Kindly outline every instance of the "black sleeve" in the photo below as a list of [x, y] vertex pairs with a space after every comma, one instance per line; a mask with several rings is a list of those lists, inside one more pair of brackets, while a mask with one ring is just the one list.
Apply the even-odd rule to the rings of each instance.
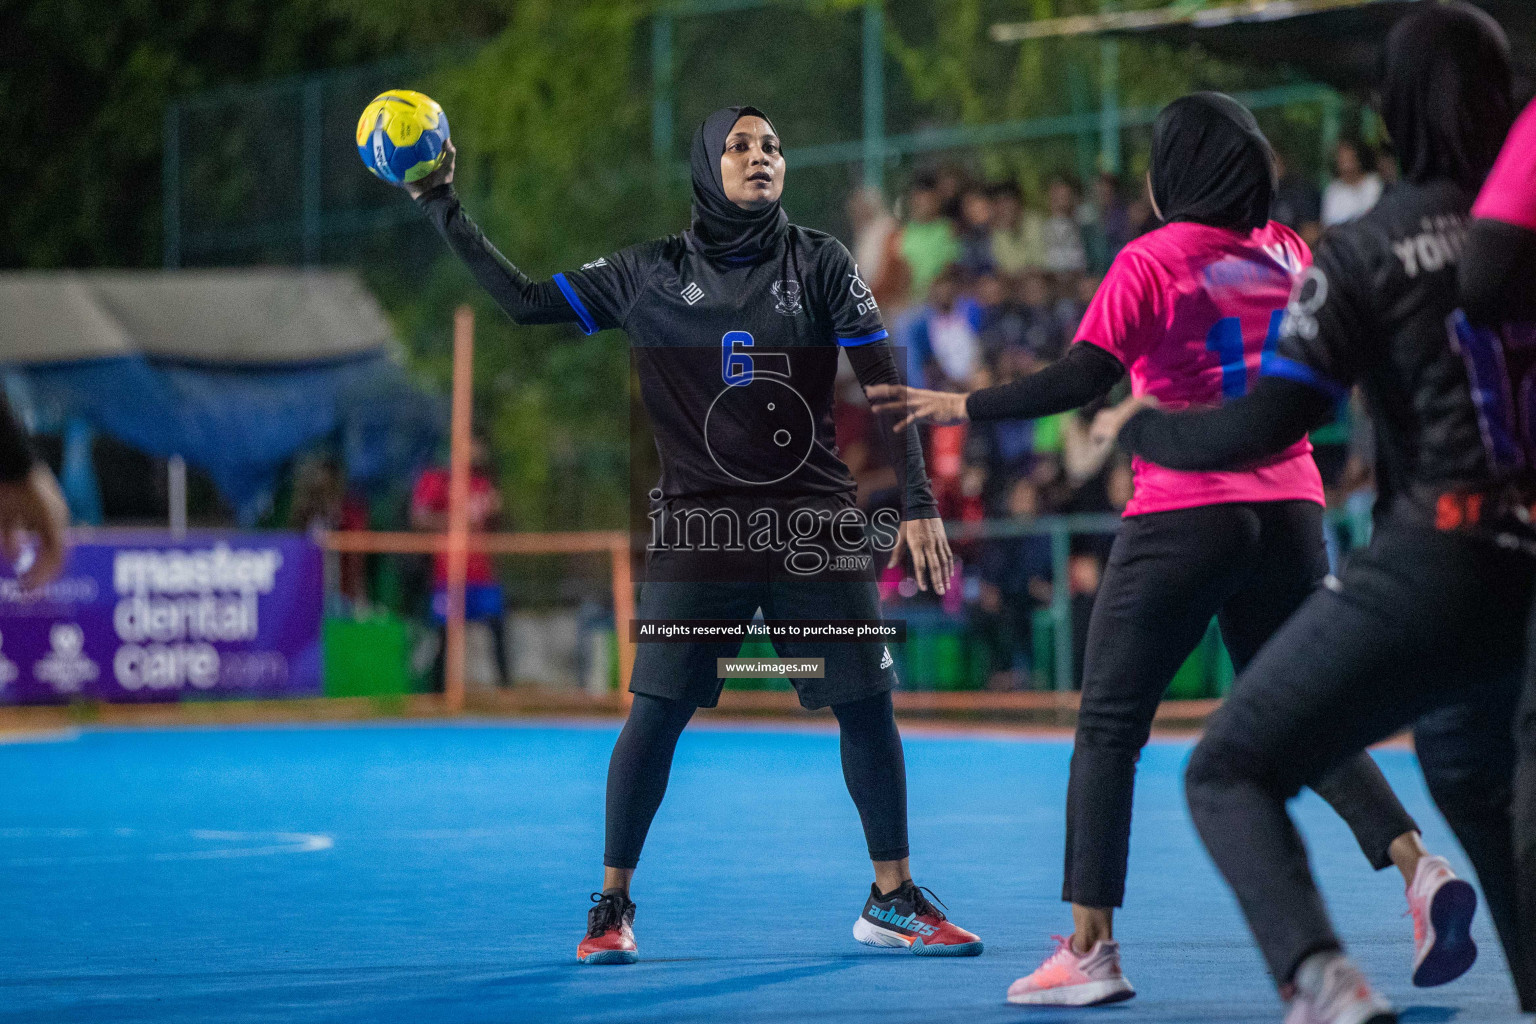
[[861, 276], [852, 256], [843, 244], [835, 239], [828, 239], [820, 251], [817, 269], [817, 290], [834, 334], [841, 346], [851, 348], [879, 341], [888, 337], [877, 302]]
[[972, 392], [966, 400], [967, 415], [974, 421], [1005, 419], [1031, 419], [1076, 409], [1108, 394], [1125, 374], [1125, 368], [1116, 357], [1091, 342], [1073, 344], [1065, 357], [1041, 371], [1012, 382]]
[[25, 430], [16, 418], [2, 394], [0, 394], [0, 482], [16, 482], [26, 477], [36, 462], [36, 457]]
[[477, 281], [516, 324], [525, 325], [581, 322], [578, 313], [554, 281], [534, 283], [496, 249], [464, 211], [451, 185], [440, 185], [424, 193], [416, 200], [455, 254], [463, 261]]
[[[927, 473], [918, 429], [909, 429], [898, 435], [893, 434], [894, 416], [880, 416], [878, 422], [882, 438], [896, 437], [897, 443], [904, 445], [904, 479], [905, 489], [903, 519], [937, 518], [938, 508]], [[861, 385], [866, 389], [875, 384], [901, 384], [893, 349], [887, 340], [883, 340], [846, 348], [847, 355]]]
[[[822, 247], [815, 275], [818, 296], [839, 345], [843, 347], [862, 387], [866, 388], [878, 384], [902, 384], [893, 351], [878, 306], [845, 245], [832, 238]], [[878, 417], [882, 438], [902, 444], [903, 479], [905, 486], [903, 520], [936, 518], [939, 512], [926, 470], [919, 430], [910, 430], [894, 435], [894, 417]], [[891, 452], [893, 461], [899, 456]]]
[[1462, 307], [1471, 323], [1481, 325], [1536, 321], [1536, 231], [1492, 219], [1477, 219], [1472, 223], [1458, 268]]
[[1183, 471], [1210, 471], [1239, 469], [1285, 450], [1311, 430], [1331, 420], [1335, 404], [1326, 392], [1285, 377], [1261, 376], [1252, 391], [1217, 408], [1174, 413], [1150, 409], [1140, 411], [1125, 424], [1119, 438], [1121, 447], [1160, 466]]

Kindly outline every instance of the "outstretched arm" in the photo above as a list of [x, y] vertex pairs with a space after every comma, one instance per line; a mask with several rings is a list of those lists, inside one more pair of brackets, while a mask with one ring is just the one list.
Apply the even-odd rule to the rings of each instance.
[[[1118, 437], [1124, 448], [1158, 465], [1181, 471], [1211, 471], [1239, 469], [1281, 452], [1333, 417], [1334, 400], [1328, 393], [1298, 381], [1274, 376], [1261, 377], [1250, 393], [1216, 408], [1172, 413], [1143, 406], [1123, 421]], [[1113, 436], [1116, 420], [1123, 417], [1121, 410], [1106, 410], [1094, 424], [1094, 437]]]
[[1117, 358], [1092, 343], [1074, 344], [1065, 357], [1039, 372], [1008, 383], [963, 394], [940, 392], [889, 384], [868, 392], [876, 412], [901, 415], [896, 427], [899, 432], [914, 423], [954, 424], [972, 420], [1029, 419], [1070, 411], [1108, 394], [1126, 372]]
[[419, 182], [405, 184], [405, 189], [424, 211], [452, 250], [465, 264], [479, 283], [516, 324], [525, 325], [581, 322], [578, 314], [554, 281], [535, 283], [501, 254], [463, 210], [452, 184], [456, 154], [451, 142], [444, 142], [447, 155], [442, 166]]

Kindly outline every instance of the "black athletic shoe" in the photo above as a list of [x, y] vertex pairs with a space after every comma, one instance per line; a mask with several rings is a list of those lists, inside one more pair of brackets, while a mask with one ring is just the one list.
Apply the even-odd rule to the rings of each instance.
[[589, 911], [587, 936], [578, 945], [578, 959], [581, 963], [596, 965], [636, 963], [638, 957], [633, 927], [636, 905], [623, 894], [616, 893], [592, 893], [591, 898], [595, 904]]
[[871, 885], [871, 894], [853, 929], [854, 939], [867, 945], [886, 947], [905, 947], [917, 955], [940, 956], [976, 956], [983, 951], [983, 943], [976, 935], [953, 924], [927, 897], [924, 891], [908, 880], [892, 894], [881, 894], [875, 885]]

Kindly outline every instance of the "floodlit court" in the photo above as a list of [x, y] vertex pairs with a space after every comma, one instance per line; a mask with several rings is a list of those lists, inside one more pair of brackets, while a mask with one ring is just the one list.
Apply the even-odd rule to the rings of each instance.
[[[836, 733], [829, 728], [700, 724], [686, 733], [634, 887], [641, 962], [633, 966], [580, 966], [574, 956], [601, 868], [603, 784], [617, 722], [85, 731], [0, 743], [0, 867], [0, 1022], [345, 1022], [1020, 1021], [1273, 1022], [1283, 1014], [1231, 897], [1198, 845], [1181, 796], [1187, 743], [1154, 741], [1141, 760], [1127, 908], [1115, 923], [1137, 999], [1091, 1012], [1021, 1008], [1003, 1002], [1008, 983], [1035, 967], [1071, 919], [1059, 893], [1069, 743], [1059, 738], [907, 731], [914, 875], [987, 943], [978, 959], [928, 959], [856, 945], [849, 934], [871, 882], [857, 816], [840, 777]], [[1413, 934], [1396, 872], [1370, 873], [1343, 824], [1314, 796], [1296, 804], [1326, 894], [1349, 948], [1410, 1023], [1517, 1021], [1498, 945], [1481, 910], [1474, 932], [1483, 956], [1467, 976], [1439, 990], [1414, 990], [1407, 981]], [[1470, 871], [1428, 798], [1410, 752], [1386, 749], [1377, 756], [1433, 846]]]

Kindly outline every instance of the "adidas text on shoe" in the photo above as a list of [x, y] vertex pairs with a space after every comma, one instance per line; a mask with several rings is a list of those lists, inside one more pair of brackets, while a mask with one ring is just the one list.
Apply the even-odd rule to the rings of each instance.
[[976, 956], [983, 951], [983, 943], [976, 935], [953, 924], [912, 881], [908, 880], [892, 894], [881, 894], [875, 885], [871, 885], [871, 894], [853, 929], [854, 938], [863, 944], [881, 947], [906, 948], [916, 955], [937, 956]]

